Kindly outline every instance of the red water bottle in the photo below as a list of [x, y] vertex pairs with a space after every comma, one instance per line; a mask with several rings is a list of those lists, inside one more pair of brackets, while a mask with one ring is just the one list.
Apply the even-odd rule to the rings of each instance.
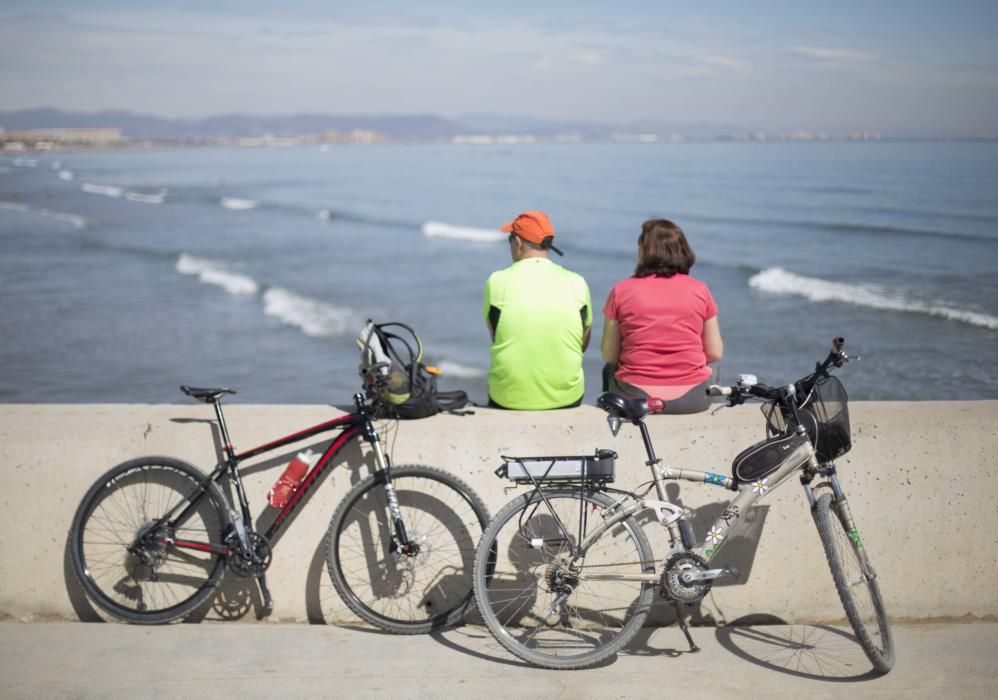
[[284, 472], [268, 493], [268, 500], [271, 506], [282, 509], [288, 502], [291, 496], [302, 482], [314, 459], [314, 454], [310, 449], [297, 454], [288, 465]]

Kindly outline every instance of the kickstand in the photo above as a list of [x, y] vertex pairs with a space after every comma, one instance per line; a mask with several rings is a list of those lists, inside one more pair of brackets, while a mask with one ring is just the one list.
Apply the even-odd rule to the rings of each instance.
[[692, 638], [688, 628], [684, 620], [680, 605], [677, 601], [673, 603], [676, 613], [677, 623], [684, 634], [690, 646], [690, 653], [697, 653], [702, 650], [695, 644]]
[[265, 574], [261, 574], [257, 580], [258, 584], [263, 601], [263, 615], [260, 617], [267, 617], [273, 610], [273, 601], [266, 580]]

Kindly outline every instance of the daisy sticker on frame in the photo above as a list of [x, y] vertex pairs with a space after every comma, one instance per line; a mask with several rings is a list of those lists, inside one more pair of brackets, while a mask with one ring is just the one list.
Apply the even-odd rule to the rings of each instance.
[[705, 542], [709, 542], [715, 546], [723, 539], [723, 528], [715, 527], [711, 528], [706, 537]]
[[752, 486], [752, 492], [758, 494], [763, 495], [769, 490], [768, 483], [768, 477], [760, 480], [755, 481]]

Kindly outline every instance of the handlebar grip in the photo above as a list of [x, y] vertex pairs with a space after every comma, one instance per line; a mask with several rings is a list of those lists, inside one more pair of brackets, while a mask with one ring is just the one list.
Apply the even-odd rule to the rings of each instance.
[[730, 396], [732, 392], [732, 388], [724, 386], [716, 385], [710, 385], [706, 391], [707, 395], [712, 396]]

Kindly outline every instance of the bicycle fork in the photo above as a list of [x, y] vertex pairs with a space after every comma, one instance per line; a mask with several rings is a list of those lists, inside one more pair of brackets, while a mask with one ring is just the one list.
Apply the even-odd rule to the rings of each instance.
[[410, 541], [405, 525], [397, 495], [391, 480], [391, 469], [389, 461], [383, 450], [377, 434], [372, 428], [367, 439], [371, 444], [377, 468], [383, 474], [383, 486], [386, 498], [389, 518], [393, 526], [395, 534], [393, 541], [399, 552], [405, 555], [414, 555], [419, 553], [419, 544]]

